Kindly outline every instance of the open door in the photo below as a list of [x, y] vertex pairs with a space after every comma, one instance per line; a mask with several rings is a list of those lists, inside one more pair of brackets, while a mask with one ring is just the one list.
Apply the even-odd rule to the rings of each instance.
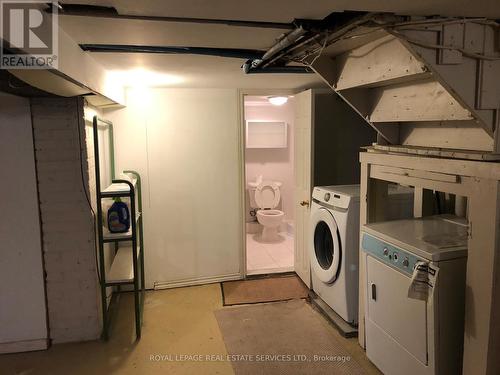
[[296, 273], [309, 288], [311, 286], [310, 277], [310, 267], [308, 246], [309, 236], [309, 222], [311, 191], [312, 171], [312, 155], [311, 151], [314, 107], [314, 90], [308, 90], [295, 95], [296, 106], [295, 109], [295, 120], [294, 124], [295, 130], [294, 162], [295, 176], [295, 237], [294, 260], [294, 268]]

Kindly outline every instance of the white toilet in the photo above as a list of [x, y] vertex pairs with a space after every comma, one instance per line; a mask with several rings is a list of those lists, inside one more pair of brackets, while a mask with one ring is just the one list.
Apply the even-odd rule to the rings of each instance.
[[264, 242], [275, 242], [280, 239], [278, 232], [279, 229], [284, 217], [284, 212], [279, 210], [275, 209], [279, 204], [280, 200], [280, 184], [269, 181], [260, 182], [255, 189], [254, 197], [256, 205], [259, 209], [256, 214], [258, 222], [263, 226], [263, 229], [261, 239]]

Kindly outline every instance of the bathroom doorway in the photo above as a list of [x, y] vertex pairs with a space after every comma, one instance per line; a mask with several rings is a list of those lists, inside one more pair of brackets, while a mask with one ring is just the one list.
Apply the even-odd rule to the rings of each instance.
[[294, 149], [294, 100], [293, 95], [243, 95], [244, 150], [245, 180], [245, 208], [244, 213], [246, 250], [245, 265], [247, 275], [252, 275], [289, 272], [294, 271]]

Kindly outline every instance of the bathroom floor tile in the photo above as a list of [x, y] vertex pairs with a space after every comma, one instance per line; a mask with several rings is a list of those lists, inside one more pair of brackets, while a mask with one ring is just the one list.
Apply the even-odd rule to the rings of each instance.
[[253, 274], [261, 273], [286, 272], [293, 270], [294, 242], [293, 236], [285, 232], [280, 233], [282, 241], [275, 243], [264, 243], [259, 241], [259, 235], [251, 234], [247, 234], [247, 272]]

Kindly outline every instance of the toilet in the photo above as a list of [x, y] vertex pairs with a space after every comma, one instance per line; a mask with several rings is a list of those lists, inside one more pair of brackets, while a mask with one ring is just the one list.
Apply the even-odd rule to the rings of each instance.
[[263, 226], [261, 240], [264, 242], [275, 242], [280, 239], [278, 232], [279, 229], [284, 217], [284, 212], [276, 209], [280, 201], [280, 190], [279, 185], [275, 182], [266, 181], [268, 182], [260, 182], [259, 184], [255, 189], [254, 197], [256, 205], [259, 209], [256, 214], [258, 222]]

